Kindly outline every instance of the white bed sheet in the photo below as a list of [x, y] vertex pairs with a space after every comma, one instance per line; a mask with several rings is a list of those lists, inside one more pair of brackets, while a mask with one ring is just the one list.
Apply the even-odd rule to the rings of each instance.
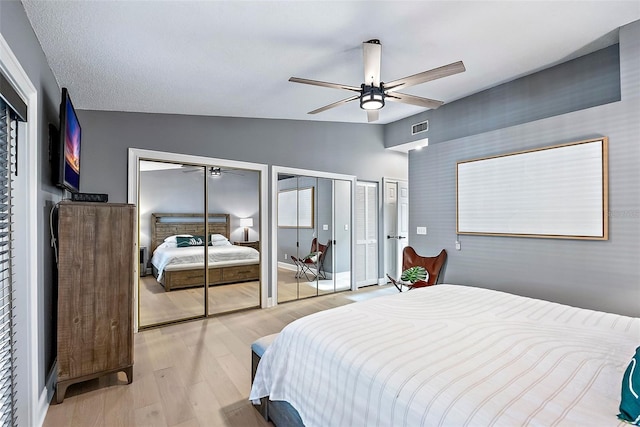
[[265, 352], [259, 365], [250, 396], [251, 401], [269, 395], [271, 400], [286, 400], [296, 408], [306, 426], [550, 426], [556, 425], [607, 426], [624, 425], [617, 418], [622, 374], [640, 341], [640, 319], [572, 307], [485, 289], [452, 285], [439, 285], [385, 297], [381, 297], [313, 314], [288, 325]]
[[[157, 280], [161, 282], [165, 269], [177, 270], [191, 268], [203, 265], [204, 255], [204, 246], [193, 246], [191, 247], [159, 247], [154, 251], [151, 262], [158, 272]], [[234, 245], [226, 246], [209, 246], [208, 251], [209, 267], [217, 267], [257, 263], [259, 262], [259, 252], [253, 248], [249, 247]]]

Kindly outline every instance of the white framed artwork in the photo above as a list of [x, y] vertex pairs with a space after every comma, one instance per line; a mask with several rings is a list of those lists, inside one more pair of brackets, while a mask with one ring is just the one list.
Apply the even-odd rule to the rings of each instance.
[[607, 137], [506, 154], [497, 156], [457, 162], [457, 234], [471, 234], [604, 240], [608, 240], [608, 204]]

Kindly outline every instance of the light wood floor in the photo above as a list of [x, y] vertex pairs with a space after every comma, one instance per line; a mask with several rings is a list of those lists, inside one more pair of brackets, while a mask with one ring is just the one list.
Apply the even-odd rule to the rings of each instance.
[[[165, 292], [164, 287], [151, 275], [140, 277], [139, 311], [141, 327], [203, 315], [204, 311], [204, 287], [199, 287], [181, 289]], [[209, 314], [219, 314], [242, 309], [260, 307], [260, 281], [210, 286], [208, 295], [209, 303]], [[333, 280], [322, 280], [310, 283], [295, 277], [296, 271], [278, 268], [278, 303], [331, 293], [347, 289], [350, 285], [347, 276], [347, 282], [337, 282], [334, 288]]]
[[63, 403], [50, 405], [43, 427], [74, 426], [110, 427], [115, 426], [208, 426], [228, 426], [247, 427], [271, 425], [263, 421], [247, 399], [250, 391], [251, 358], [250, 345], [257, 338], [280, 331], [285, 325], [303, 316], [356, 301], [398, 292], [391, 286], [372, 286], [353, 292], [346, 292], [282, 304], [272, 308], [249, 310], [140, 332], [135, 335], [133, 382], [127, 386], [124, 374], [112, 375], [70, 386]]

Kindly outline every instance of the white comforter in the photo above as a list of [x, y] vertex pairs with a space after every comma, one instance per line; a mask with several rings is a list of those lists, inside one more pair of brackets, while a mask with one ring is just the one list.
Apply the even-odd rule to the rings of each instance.
[[[168, 266], [187, 267], [195, 267], [203, 265], [204, 255], [204, 246], [180, 247], [158, 247], [154, 252], [151, 261], [152, 265], [158, 270], [158, 275], [157, 280], [161, 282], [164, 271]], [[208, 251], [209, 267], [217, 267], [241, 264], [255, 263], [259, 262], [259, 252], [251, 247], [232, 245], [226, 246], [209, 246]]]
[[385, 297], [381, 297], [313, 314], [290, 324], [283, 330], [262, 357], [250, 396], [252, 400], [269, 395], [271, 400], [287, 400], [297, 409], [306, 426], [510, 426], [537, 425], [602, 426], [623, 424], [617, 418], [622, 375], [640, 341], [640, 319], [576, 308], [484, 289], [451, 285], [439, 285]]

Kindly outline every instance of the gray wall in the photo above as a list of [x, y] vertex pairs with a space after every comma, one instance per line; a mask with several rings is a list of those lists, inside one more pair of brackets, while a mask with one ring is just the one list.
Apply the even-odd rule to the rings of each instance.
[[127, 202], [127, 151], [129, 147], [243, 161], [344, 174], [355, 175], [362, 179], [379, 181], [383, 176], [407, 177], [407, 158], [405, 154], [386, 150], [383, 141], [383, 125], [378, 125], [237, 118], [114, 112], [80, 110], [78, 114], [83, 130], [83, 143], [81, 157], [82, 173], [81, 188], [83, 192], [109, 193], [109, 200], [115, 202]]
[[[409, 152], [410, 215], [410, 244], [416, 247], [419, 253], [437, 253], [442, 247], [447, 249], [449, 257], [444, 274], [444, 282], [486, 287], [578, 306], [636, 316], [640, 316], [640, 186], [640, 21], [620, 29], [620, 72], [609, 66], [600, 67], [602, 56], [580, 59], [605, 75], [600, 77], [594, 76], [594, 81], [609, 82], [612, 72], [621, 83], [616, 90], [617, 85], [605, 83], [592, 88], [591, 92], [602, 90], [602, 105], [585, 108], [581, 99], [576, 100], [575, 108], [567, 107], [581, 94], [549, 92], [548, 87], [578, 87], [575, 72], [559, 73], [557, 68], [550, 71], [548, 84], [544, 72], [514, 83], [544, 96], [524, 96], [518, 92], [504, 102], [505, 88], [497, 88], [495, 101], [491, 101], [492, 90], [482, 95], [486, 103], [476, 104], [474, 97], [457, 101], [452, 111], [475, 110], [474, 114], [443, 116], [431, 119], [432, 128], [454, 129], [458, 126], [469, 129], [480, 120], [503, 124], [512, 122], [511, 113], [528, 118], [528, 122], [440, 141], [430, 139], [430, 146], [420, 151]], [[460, 235], [461, 251], [455, 251], [456, 231], [455, 173], [457, 161], [592, 138], [609, 136], [609, 241], [593, 241]], [[538, 119], [541, 107], [561, 104], [574, 111]], [[521, 109], [500, 111], [500, 104], [530, 106], [530, 113]], [[415, 234], [416, 226], [427, 226], [429, 235], [423, 236]], [[621, 100], [615, 102], [606, 101], [617, 97]]]
[[[560, 115], [620, 100], [620, 58], [618, 44], [608, 47], [532, 74], [444, 105], [436, 110], [430, 110], [395, 122], [385, 126], [385, 145], [388, 147], [429, 137], [429, 145], [478, 134]], [[429, 128], [427, 132], [411, 135], [411, 125], [429, 119]]]
[[[22, 3], [18, 1], [0, 1], [0, 31], [38, 92], [38, 172], [39, 191], [37, 203], [38, 229], [36, 238], [38, 255], [37, 298], [38, 334], [37, 338], [38, 366], [28, 367], [23, 364], [19, 365], [18, 378], [27, 378], [26, 373], [27, 367], [37, 377], [38, 395], [43, 391], [54, 361], [56, 349], [55, 338], [55, 310], [56, 294], [54, 280], [54, 258], [50, 247], [49, 226], [49, 213], [53, 205], [61, 199], [63, 192], [51, 185], [50, 174], [48, 140], [48, 122], [58, 124], [58, 110], [60, 102], [60, 90], [23, 9]], [[18, 391], [18, 419], [27, 420], [26, 403], [29, 398], [23, 394], [26, 381], [20, 379], [21, 386]], [[24, 361], [26, 356], [22, 351], [26, 344], [24, 340], [26, 323], [21, 318], [17, 325], [18, 335], [24, 338], [18, 342], [18, 359]], [[18, 306], [25, 307], [28, 301], [17, 301]], [[37, 408], [37, 402], [31, 402]], [[24, 147], [19, 151], [26, 152]]]

